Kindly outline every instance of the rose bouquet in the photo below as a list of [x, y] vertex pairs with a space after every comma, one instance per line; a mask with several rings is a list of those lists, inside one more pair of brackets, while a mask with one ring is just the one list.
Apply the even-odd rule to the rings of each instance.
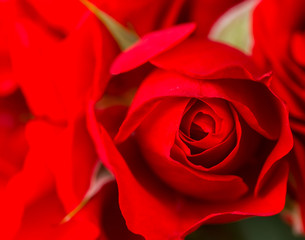
[[0, 3], [0, 239], [101, 239], [109, 240], [132, 239], [165, 240], [194, 239], [304, 239], [305, 233], [305, 79], [305, 5], [302, 0], [229, 0], [146, 0], [142, 1], [100, 0], [63, 1], [5, 0]]

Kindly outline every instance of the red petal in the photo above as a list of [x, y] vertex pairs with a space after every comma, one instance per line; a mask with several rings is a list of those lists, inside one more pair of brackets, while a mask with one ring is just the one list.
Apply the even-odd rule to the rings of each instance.
[[104, 152], [104, 157], [107, 157], [117, 180], [119, 192], [119, 204], [128, 227], [133, 232], [142, 234], [147, 240], [160, 239], [180, 239], [204, 223], [230, 222], [248, 216], [264, 216], [276, 214], [283, 208], [285, 200], [287, 173], [287, 165], [284, 164], [278, 171], [279, 180], [267, 194], [259, 198], [255, 198], [251, 196], [243, 198], [239, 201], [222, 203], [209, 203], [191, 199], [179, 194], [166, 186], [153, 174], [139, 155], [136, 146], [131, 142], [125, 146], [124, 159], [113, 144], [106, 132], [102, 129], [100, 151]]
[[170, 72], [166, 72], [159, 70], [150, 75], [143, 83], [137, 94], [125, 120], [120, 128], [116, 140], [121, 141], [129, 136], [147, 115], [148, 111], [144, 105], [150, 104], [154, 104], [163, 97], [175, 96], [201, 98], [205, 97], [218, 98], [223, 98], [232, 103], [245, 120], [249, 126], [266, 138], [277, 141], [276, 145], [266, 160], [261, 172], [256, 189], [257, 193], [262, 186], [264, 177], [272, 167], [274, 163], [284, 157], [292, 149], [292, 137], [289, 126], [287, 111], [282, 103], [263, 83], [250, 80], [227, 79], [203, 80], [192, 79]]
[[[85, 105], [92, 91], [95, 99], [102, 92], [107, 83], [109, 67], [108, 63], [115, 54], [116, 50], [112, 42], [107, 40], [107, 48], [104, 49], [104, 40], [103, 36], [108, 37], [106, 30], [100, 26], [95, 16], [84, 14], [84, 19], [79, 19], [81, 25], [71, 31], [67, 37], [59, 40], [35, 22], [28, 19], [23, 19], [15, 25], [15, 33], [12, 44], [12, 60], [17, 73], [20, 85], [34, 114], [36, 115], [50, 118], [56, 121], [64, 121], [68, 118], [85, 110]], [[95, 88], [91, 90], [93, 83]]]
[[[263, 83], [257, 82], [250, 80], [228, 79], [203, 80], [191, 79], [175, 73], [159, 70], [149, 75], [142, 85], [138, 92], [128, 113], [127, 118], [121, 127], [117, 137], [118, 140], [124, 140], [123, 134], [125, 125], [136, 125], [141, 121], [129, 121], [128, 118], [133, 114], [137, 114], [137, 118], [144, 118], [144, 111], [136, 112], [145, 104], [153, 104], [154, 101], [167, 96], [174, 96], [198, 98], [222, 98], [227, 100], [233, 104], [245, 119], [249, 125], [264, 136], [271, 139], [279, 138], [281, 123], [277, 120], [282, 118], [285, 111], [282, 104]], [[128, 129], [129, 134], [132, 132], [135, 127]], [[125, 131], [124, 136], [129, 135]], [[274, 115], [275, 112], [280, 115]]]
[[193, 39], [188, 39], [176, 47], [165, 52], [151, 59], [151, 63], [162, 69], [171, 70], [196, 78], [219, 78], [242, 79], [249, 79], [258, 77], [259, 73], [250, 58], [241, 52], [235, 49], [223, 44], [206, 40], [206, 41], [199, 38], [191, 38]]
[[[139, 142], [140, 148], [144, 158], [157, 176], [162, 179], [174, 189], [196, 198], [200, 198], [208, 200], [230, 200], [238, 198], [247, 192], [248, 189], [246, 185], [240, 177], [232, 175], [217, 175], [201, 172], [200, 173], [182, 164], [175, 159], [171, 158], [170, 153], [171, 149], [174, 144], [175, 138], [180, 124], [180, 120], [184, 111], [185, 107], [188, 103], [188, 99], [182, 99], [171, 98], [167, 100], [162, 100], [160, 104], [150, 113], [137, 130], [136, 134], [137, 142]], [[227, 190], [231, 194], [224, 194]]]
[[118, 200], [118, 191], [117, 186], [115, 180], [106, 184], [101, 190], [101, 194], [102, 194], [100, 203], [102, 207], [101, 211], [102, 211], [101, 221], [102, 239], [107, 239], [112, 240], [119, 239], [134, 240], [143, 239], [143, 237], [136, 235], [129, 231], [127, 227], [124, 219], [120, 210]]
[[30, 144], [30, 150], [37, 159], [43, 159], [55, 178], [57, 190], [60, 198], [68, 212], [72, 211], [81, 201], [89, 187], [91, 177], [97, 158], [91, 138], [86, 130], [86, 124], [84, 119], [80, 118], [75, 120], [74, 122], [70, 122], [68, 126], [55, 126], [43, 121], [34, 121], [29, 124], [27, 131]]
[[117, 74], [121, 73], [126, 72], [140, 66], [148, 61], [152, 58], [175, 46], [187, 38], [195, 29], [195, 24], [191, 23], [187, 24], [183, 24], [163, 30], [154, 32], [146, 35], [137, 43], [129, 49], [121, 54], [117, 58], [114, 62], [110, 70], [112, 74]]

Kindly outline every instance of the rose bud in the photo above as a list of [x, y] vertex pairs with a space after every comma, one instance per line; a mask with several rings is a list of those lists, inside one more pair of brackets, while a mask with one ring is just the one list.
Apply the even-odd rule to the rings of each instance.
[[112, 72], [117, 74], [131, 70], [147, 62], [153, 65], [153, 69], [143, 81], [136, 94], [125, 118], [121, 108], [113, 107], [108, 109], [108, 113], [103, 115], [98, 111], [89, 114], [91, 132], [103, 162], [115, 175], [118, 186], [120, 208], [130, 230], [146, 239], [181, 239], [201, 225], [209, 223], [224, 223], [251, 216], [264, 216], [276, 214], [282, 210], [285, 202], [288, 167], [286, 156], [292, 148], [292, 141], [287, 112], [283, 103], [268, 87], [270, 75], [262, 75], [253, 64], [250, 58], [237, 50], [222, 44], [196, 38], [189, 38], [170, 44], [171, 39], [175, 39], [184, 31], [186, 36], [190, 33], [184, 30], [195, 28], [192, 23], [145, 35], [140, 42], [118, 57], [112, 68]]
[[297, 232], [305, 232], [305, 162], [304, 158], [305, 152], [305, 101], [304, 97], [305, 91], [305, 60], [304, 56], [305, 46], [305, 34], [304, 30], [305, 18], [305, 2], [301, 0], [297, 0], [292, 2], [288, 0], [281, 1], [271, 0], [263, 0], [257, 7], [254, 12], [253, 21], [253, 30], [255, 43], [253, 53], [254, 57], [261, 66], [266, 69], [270, 69], [274, 72], [274, 77], [271, 83], [271, 88], [287, 103], [287, 107], [289, 111], [291, 128], [293, 133], [294, 141], [294, 147], [291, 156], [293, 158], [291, 162], [291, 176], [289, 184], [289, 196], [293, 202], [298, 203], [297, 210], [297, 214], [292, 214], [299, 217], [293, 217], [292, 220], [294, 227]]

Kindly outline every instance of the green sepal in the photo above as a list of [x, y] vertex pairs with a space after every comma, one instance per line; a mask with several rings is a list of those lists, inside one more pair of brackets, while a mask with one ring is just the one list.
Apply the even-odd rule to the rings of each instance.
[[69, 221], [82, 209], [86, 206], [89, 202], [101, 189], [106, 183], [114, 179], [114, 178], [104, 167], [101, 162], [98, 162], [94, 169], [92, 177], [89, 188], [81, 202], [71, 211], [61, 220], [60, 224], [63, 224]]
[[258, 3], [258, 0], [248, 0], [237, 5], [230, 9], [219, 18], [214, 25], [211, 30], [209, 34], [209, 38], [215, 41], [221, 42], [227, 44], [240, 50], [247, 54], [251, 53], [252, 49], [253, 42], [252, 29], [252, 17], [253, 11]]
[[128, 29], [121, 24], [109, 15], [104, 12], [98, 8], [93, 4], [87, 0], [79, 0], [94, 14], [95, 14], [98, 19], [104, 24], [111, 34], [119, 46], [122, 51], [125, 50], [131, 46], [135, 43], [140, 39], [138, 35], [132, 30]]

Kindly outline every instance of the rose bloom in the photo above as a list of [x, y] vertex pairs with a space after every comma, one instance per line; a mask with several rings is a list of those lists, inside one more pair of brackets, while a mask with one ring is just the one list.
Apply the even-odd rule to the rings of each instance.
[[283, 103], [268, 87], [270, 78], [269, 74], [262, 75], [253, 64], [250, 58], [238, 51], [225, 45], [194, 37], [187, 38], [194, 29], [194, 24], [186, 24], [143, 36], [141, 41], [118, 57], [112, 68], [112, 72], [117, 74], [131, 70], [145, 63], [151, 65], [153, 69], [143, 81], [125, 117], [126, 107], [116, 106], [89, 112], [91, 133], [95, 140], [100, 157], [116, 178], [118, 186], [120, 208], [130, 230], [149, 239], [181, 239], [204, 223], [224, 223], [250, 216], [265, 216], [275, 214], [281, 211], [284, 205], [288, 172], [288, 165], [285, 157], [292, 147], [292, 141], [287, 112]]
[[112, 180], [105, 183], [97, 195], [92, 198], [90, 202], [68, 221], [61, 222], [82, 200], [89, 186], [92, 173], [91, 164], [98, 160], [91, 140], [87, 133], [84, 119], [78, 119], [68, 127], [54, 124], [41, 119], [31, 120], [32, 116], [21, 92], [18, 90], [8, 96], [0, 98], [0, 222], [1, 226], [0, 233], [0, 239], [6, 240], [51, 239], [95, 239], [99, 238], [107, 240], [122, 239], [136, 239], [135, 235], [128, 231], [118, 206], [116, 183]]
[[6, 240], [51, 239], [95, 239], [100, 238], [109, 240], [118, 239], [134, 239], [135, 235], [129, 232], [119, 209], [117, 199], [117, 188], [114, 180], [105, 182], [98, 194], [92, 198], [90, 202], [68, 221], [61, 222], [81, 201], [89, 186], [92, 174], [91, 167], [98, 160], [90, 137], [87, 132], [84, 119], [77, 119], [68, 126], [56, 125], [42, 119], [30, 120], [32, 116], [21, 92], [18, 90], [8, 96], [0, 98], [0, 222], [1, 226], [0, 233], [0, 239]]
[[[167, 28], [176, 24], [188, 22], [196, 22], [197, 26], [196, 34], [202, 36], [207, 36], [210, 29], [219, 16], [231, 7], [241, 2], [241, 0], [228, 0], [226, 1], [218, 0], [145, 0], [140, 2], [136, 0], [125, 1], [119, 0], [106, 1], [104, 0], [95, 0], [94, 2], [100, 9], [108, 14], [124, 26], [133, 29], [137, 35], [141, 37], [149, 32], [162, 29]], [[143, 77], [144, 77], [146, 70], [144, 66], [144, 71], [130, 72], [124, 77], [122, 75], [118, 78], [112, 78], [110, 84], [107, 85], [106, 93], [108, 96], [125, 97], [136, 88]], [[105, 48], [111, 49], [110, 45]]]
[[[109, 67], [113, 59], [120, 51], [117, 45], [105, 26], [79, 1], [68, 0], [64, 2], [56, 0], [37, 1], [29, 0], [15, 0], [7, 3], [12, 22], [9, 26], [11, 43], [11, 64], [15, 72], [17, 79], [26, 97], [30, 107], [35, 115], [46, 116], [56, 121], [63, 121], [71, 115], [75, 115], [84, 110], [86, 101], [90, 97], [95, 99], [99, 98], [109, 79]], [[205, 34], [220, 14], [240, 0], [234, 0], [228, 1], [215, 9], [216, 4], [214, 0], [199, 1], [195, 0], [189, 1], [182, 0], [168, 1], [159, 0], [131, 1], [126, 2], [119, 0], [112, 1], [94, 0], [94, 4], [125, 26], [131, 26], [140, 36], [153, 30], [170, 26], [176, 23], [197, 19], [204, 14], [206, 20], [200, 24], [202, 29], [201, 33]], [[198, 13], [199, 4], [206, 14]]]
[[[0, 99], [0, 222], [0, 239], [6, 240], [15, 239], [110, 239], [134, 239], [135, 235], [128, 230], [118, 206], [116, 184], [113, 180], [105, 182], [97, 195], [93, 196], [85, 206], [75, 211], [94, 182], [93, 175], [98, 159], [93, 143], [87, 131], [85, 111], [87, 99], [99, 94], [102, 76], [107, 77], [111, 60], [118, 52], [118, 48], [107, 30], [99, 21], [84, 5], [77, 1], [44, 1], [44, 2], [16, 0], [7, 2], [7, 9], [1, 8], [0, 12], [9, 13], [10, 17], [5, 23], [2, 18], [5, 14], [0, 16], [0, 29], [10, 29], [7, 33], [11, 41], [9, 44], [1, 38], [0, 43], [0, 92], [9, 95], [14, 89], [6, 89], [7, 75], [12, 72], [22, 91]], [[109, 47], [109, 52], [101, 46]], [[71, 13], [67, 18], [67, 12]]]
[[[101, 77], [105, 74], [106, 61], [103, 60], [114, 55], [111, 50], [109, 54], [105, 52], [104, 45], [108, 39], [112, 40], [108, 32], [94, 15], [79, 1], [46, 1], [42, 2], [36, 1], [23, 1], [18, 0], [10, 2], [10, 9], [12, 14], [11, 27], [11, 59], [14, 73], [19, 84], [26, 98], [30, 108], [35, 116], [44, 117], [57, 122], [66, 122], [67, 120], [83, 114], [85, 110], [88, 97], [91, 92], [93, 83], [99, 86]], [[110, 41], [109, 45], [110, 51], [112, 46]], [[74, 11], [70, 11], [72, 7]]]
[[305, 21], [305, 2], [301, 0], [297, 0], [292, 2], [288, 0], [281, 1], [269, 0], [263, 0], [254, 11], [253, 22], [253, 30], [255, 43], [253, 54], [257, 61], [263, 68], [272, 70], [274, 74], [274, 78], [271, 84], [272, 89], [287, 103], [290, 116], [290, 122], [294, 138], [294, 146], [292, 154], [291, 169], [292, 174], [289, 191], [291, 198], [299, 203], [300, 210], [299, 214], [303, 216], [301, 222], [297, 219], [294, 223], [297, 231], [305, 233], [305, 197], [304, 193], [305, 189], [305, 162], [304, 158], [305, 154], [305, 103], [304, 99], [305, 89], [305, 57], [304, 59], [305, 43], [304, 27]]
[[[103, 215], [101, 196], [97, 196], [83, 210], [67, 223], [60, 224], [64, 217], [79, 203], [83, 196], [83, 189], [87, 190], [87, 176], [84, 172], [77, 177], [80, 183], [71, 177], [75, 171], [75, 166], [70, 165], [72, 158], [75, 162], [86, 157], [88, 164], [82, 165], [81, 169], [86, 169], [90, 161], [90, 149], [86, 143], [86, 134], [84, 134], [80, 123], [75, 124], [75, 128], [66, 129], [59, 126], [53, 126], [45, 121], [35, 120], [30, 121], [31, 115], [22, 93], [18, 90], [8, 96], [0, 98], [0, 208], [0, 239], [7, 240], [16, 239], [20, 240], [35, 239], [68, 239], [80, 237], [86, 239], [96, 239], [105, 228], [99, 225]], [[81, 135], [82, 147], [79, 146], [77, 141], [68, 141], [76, 134]], [[65, 151], [60, 148], [64, 147]], [[89, 149], [86, 153], [85, 149]]]

